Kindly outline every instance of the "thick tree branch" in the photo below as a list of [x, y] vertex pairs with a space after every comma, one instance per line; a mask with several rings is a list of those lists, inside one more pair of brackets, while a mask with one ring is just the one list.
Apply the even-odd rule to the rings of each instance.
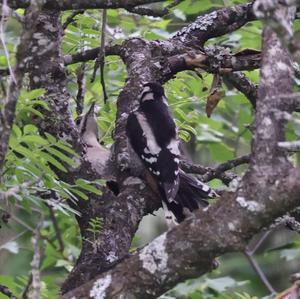
[[[92, 49], [81, 52], [71, 55], [71, 54], [64, 56], [64, 61], [65, 65], [74, 64], [74, 63], [83, 62], [96, 59], [100, 50], [100, 46], [96, 48]], [[120, 45], [106, 45], [105, 48], [105, 54], [106, 56], [115, 55], [120, 55], [121, 47]]]
[[[254, 5], [254, 12], [258, 18], [263, 19], [279, 36], [281, 41], [288, 49], [293, 58], [299, 63], [300, 61], [300, 42], [297, 38], [293, 33], [291, 29], [291, 25], [282, 18], [281, 12], [276, 9], [277, 5], [276, 1], [272, 2], [267, 2], [263, 0], [257, 0]], [[296, 11], [295, 1], [284, 0], [280, 3], [286, 6], [286, 8], [290, 9], [291, 13], [295, 15]]]
[[255, 20], [256, 18], [252, 10], [252, 3], [253, 2], [241, 5], [236, 5], [233, 10], [232, 7], [227, 7], [213, 12], [204, 16], [199, 16], [193, 23], [179, 31], [172, 40], [178, 40], [193, 47], [199, 47], [203, 46], [206, 41], [211, 38], [220, 36], [225, 34], [236, 30], [246, 24], [247, 22]]
[[35, 24], [36, 16], [38, 12], [38, 7], [35, 5], [31, 5], [27, 11], [25, 16], [25, 20], [23, 26], [23, 31], [21, 37], [20, 43], [18, 47], [16, 58], [16, 66], [11, 75], [9, 86], [7, 92], [6, 99], [3, 99], [3, 107], [0, 112], [0, 178], [3, 170], [3, 166], [8, 146], [8, 142], [15, 116], [15, 112], [17, 101], [19, 96], [20, 90], [22, 84], [24, 73], [24, 62], [26, 55], [26, 50], [31, 40], [33, 32], [32, 28], [34, 28]]
[[[139, 176], [143, 172], [143, 168], [127, 145], [127, 138], [125, 130], [125, 126], [127, 115], [137, 104], [137, 99], [143, 82], [156, 81], [165, 82], [180, 69], [172, 69], [172, 63], [167, 59], [179, 53], [182, 54], [187, 52], [185, 45], [179, 40], [176, 45], [175, 40], [165, 42], [157, 41], [148, 41], [135, 38], [125, 41], [122, 45], [117, 48], [117, 54], [121, 56], [127, 68], [128, 78], [124, 87], [118, 98], [117, 105], [117, 118], [114, 138], [115, 142], [114, 151], [114, 160], [118, 169], [118, 173], [117, 178], [122, 191], [134, 197], [127, 198], [122, 196], [122, 192], [118, 197], [125, 206], [127, 202], [139, 202], [139, 194], [136, 194], [126, 185], [131, 176]], [[94, 275], [105, 270], [115, 263], [107, 263], [109, 253], [113, 248], [110, 244], [101, 246], [95, 255], [93, 248], [86, 243], [82, 250], [81, 257], [78, 262], [71, 275], [63, 287], [63, 293], [91, 278], [90, 273]], [[215, 51], [208, 49], [209, 54], [207, 56], [202, 50], [199, 55], [187, 55], [180, 59], [185, 66], [180, 70], [187, 68], [202, 66], [203, 61], [209, 64], [209, 59], [213, 59]], [[242, 60], [236, 59], [234, 64], [229, 53], [224, 53], [223, 49], [217, 49], [221, 58], [210, 68], [214, 71], [219, 71], [220, 65], [224, 61], [226, 67], [232, 68]], [[135, 212], [128, 206], [122, 209], [123, 214], [130, 210], [130, 215], [135, 213], [136, 217], [135, 225], [129, 226], [133, 234], [137, 224], [144, 214]], [[128, 242], [122, 249], [116, 244], [112, 244], [117, 248], [116, 252], [120, 253], [117, 259], [112, 262], [119, 261], [128, 248]], [[113, 215], [114, 207], [110, 211], [98, 211], [95, 215], [103, 215], [104, 219], [108, 219]], [[84, 53], [80, 58], [89, 59], [97, 57], [98, 49], [88, 51], [88, 57]], [[113, 226], [111, 231], [107, 230], [107, 236], [116, 235], [113, 231], [118, 228]], [[66, 63], [78, 62], [80, 60], [71, 58]], [[132, 236], [132, 234], [123, 235], [124, 240], [129, 240], [128, 236]], [[260, 57], [256, 55], [254, 61], [260, 61]], [[101, 233], [98, 240], [102, 242], [103, 236]], [[91, 217], [83, 217], [88, 220]], [[106, 222], [104, 227], [110, 223]], [[117, 212], [115, 217], [119, 217]], [[80, 225], [82, 228], [87, 226]], [[145, 195], [141, 198], [147, 198]], [[249, 65], [248, 61], [245, 65]]]
[[[269, 225], [276, 218], [299, 204], [299, 194], [300, 190], [298, 182], [300, 175], [299, 170], [292, 170], [288, 176], [279, 180], [280, 190], [276, 187], [270, 190], [271, 201], [267, 198], [262, 199], [258, 207], [250, 202], [245, 205], [235, 194], [229, 193], [223, 196], [216, 205], [209, 208], [207, 212], [199, 211], [193, 216], [174, 229], [160, 236], [147, 246], [106, 273], [96, 279], [65, 295], [60, 299], [69, 299], [73, 297], [85, 299], [90, 297], [95, 298], [101, 294], [104, 298], [118, 298], [118, 296], [126, 298], [155, 298], [180, 281], [189, 278], [198, 276], [212, 270], [212, 261], [216, 257], [227, 252], [244, 250], [249, 239], [263, 227]], [[275, 207], [272, 201], [276, 202]], [[218, 223], [214, 220], [218, 218]], [[286, 193], [287, 189], [291, 192]]]
[[233, 73], [229, 73], [224, 76], [224, 81], [226, 80], [231, 84], [238, 90], [244, 94], [247, 97], [251, 104], [254, 109], [256, 108], [257, 88], [257, 86], [249, 80], [246, 76], [246, 75], [241, 72], [231, 72]]
[[1, 293], [6, 296], [10, 299], [17, 299], [17, 297], [15, 297], [11, 291], [5, 286], [4, 285], [0, 285], [0, 293]]
[[162, 17], [170, 13], [171, 9], [180, 3], [184, 1], [185, 0], [174, 0], [171, 4], [164, 8], [163, 9], [155, 10], [148, 7], [139, 7], [127, 8], [127, 10], [133, 13], [139, 14], [140, 15], [144, 15], [156, 17]]
[[[162, 2], [162, 0], [108, 0], [110, 1], [96, 0], [92, 1], [86, 0], [45, 0], [42, 8], [46, 9], [60, 11], [65, 10], [88, 9], [97, 9], [120, 8], [125, 8], [129, 7], [130, 8], [141, 5], [149, 4], [157, 2]], [[14, 9], [21, 8], [25, 8], [29, 6], [31, 0], [8, 0], [9, 6]]]
[[[194, 69], [196, 68], [200, 68], [210, 73], [215, 73], [226, 74], [233, 71], [248, 70], [253, 70], [259, 68], [261, 63], [261, 57], [260, 53], [250, 54], [246, 53], [243, 55], [232, 55], [226, 50], [222, 48], [218, 47], [211, 47], [206, 49], [202, 52], [198, 51], [190, 51], [186, 53], [172, 56], [168, 59], [169, 70], [168, 69], [165, 70], [166, 76], [171, 76], [181, 71]], [[171, 74], [166, 73], [169, 71]]]
[[[224, 194], [218, 203], [205, 211], [198, 211], [195, 216], [185, 221], [174, 229], [162, 235], [133, 256], [127, 259], [105, 274], [62, 297], [66, 299], [73, 296], [82, 298], [97, 297], [109, 298], [113, 297], [144, 298], [154, 298], [161, 294], [181, 280], [201, 275], [212, 268], [212, 260], [217, 256], [226, 252], [245, 249], [246, 242], [263, 227], [270, 225], [274, 219], [299, 205], [300, 189], [298, 182], [300, 178], [300, 170], [292, 168], [285, 156], [284, 151], [278, 149], [277, 142], [284, 139], [284, 122], [273, 116], [274, 110], [293, 110], [293, 103], [287, 99], [283, 102], [280, 98], [274, 99], [275, 94], [282, 93], [290, 93], [292, 85], [292, 69], [291, 62], [286, 52], [282, 47], [276, 35], [270, 28], [266, 28], [264, 34], [263, 62], [262, 77], [258, 95], [254, 138], [252, 146], [252, 152], [251, 165], [237, 193]], [[147, 50], [148, 44], [138, 39], [129, 41], [126, 47], [138, 49], [139, 55], [127, 52], [126, 61], [130, 78], [118, 101], [119, 113], [126, 113], [132, 107], [125, 106], [125, 100], [137, 95], [139, 88], [137, 81], [145, 81], [151, 79], [155, 74], [157, 80], [164, 80], [160, 75], [158, 67], [144, 63], [152, 58]], [[129, 169], [129, 157], [125, 155], [126, 151], [125, 138], [117, 139], [117, 145], [119, 149], [123, 149], [122, 161], [126, 161], [124, 167]], [[117, 133], [123, 136], [124, 124], [120, 122], [117, 128]], [[284, 7], [278, 7], [286, 18], [292, 18]], [[284, 68], [279, 66], [285, 64]]]
[[[84, 241], [82, 251], [77, 264], [63, 288], [63, 293], [93, 278], [97, 274], [107, 271], [95, 283], [91, 282], [64, 296], [74, 295], [78, 298], [97, 297], [115, 297], [123, 294], [125, 298], [153, 298], [183, 279], [197, 276], [211, 269], [213, 258], [225, 252], [242, 249], [251, 236], [273, 220], [298, 204], [299, 196], [299, 172], [295, 170], [288, 172], [287, 168], [279, 169], [273, 178], [279, 184], [255, 186], [259, 196], [253, 200], [246, 190], [243, 196], [235, 194], [226, 194], [218, 204], [209, 208], [207, 212], [200, 211], [193, 217], [175, 229], [166, 233], [135, 255], [121, 262], [127, 256], [131, 241], [141, 219], [148, 212], [160, 206], [138, 176], [142, 175], [143, 169], [128, 147], [125, 126], [127, 114], [137, 105], [137, 98], [143, 82], [154, 81], [165, 82], [180, 70], [190, 69], [200, 67], [210, 72], [225, 72], [235, 70], [258, 68], [260, 61], [260, 54], [248, 54], [243, 57], [224, 52], [222, 48], [191, 49], [192, 46], [204, 44], [209, 38], [233, 31], [253, 19], [251, 4], [220, 10], [214, 15], [203, 16], [197, 20], [194, 26], [190, 26], [175, 37], [167, 41], [147, 41], [137, 38], [125, 41], [121, 46], [108, 46], [106, 50], [107, 55], [120, 54], [127, 68], [128, 78], [116, 104], [118, 108], [115, 135], [114, 160], [117, 171], [117, 178], [121, 192], [117, 198], [109, 190], [104, 190], [103, 196], [90, 195], [90, 200], [86, 202], [79, 202], [77, 207], [82, 215], [78, 220]], [[62, 137], [71, 143], [78, 152], [82, 154], [82, 148], [76, 128], [69, 112], [70, 97], [66, 88], [66, 78], [60, 46], [62, 32], [58, 12], [45, 10], [38, 16], [35, 31], [40, 38], [34, 41], [27, 50], [30, 58], [28, 64], [31, 88], [46, 88], [45, 98], [54, 113], [45, 111], [44, 120], [40, 121], [41, 132], [49, 132], [58, 138]], [[45, 7], [63, 9], [70, 5], [72, 9], [85, 8], [76, 6], [80, 3], [88, 5], [109, 5], [101, 1], [52, 1], [45, 1]], [[91, 167], [80, 161], [82, 167], [66, 176], [59, 174], [61, 179], [72, 181], [77, 177], [93, 178], [95, 174], [91, 173]], [[68, 64], [95, 58], [99, 50], [93, 49], [88, 52], [65, 57], [64, 62]], [[95, 217], [102, 218], [104, 228], [94, 236], [87, 231], [90, 219]], [[131, 1], [130, 6], [144, 4], [146, 1]], [[19, 3], [26, 5], [27, 1], [10, 1], [11, 5]], [[120, 5], [120, 1], [110, 1], [110, 5]], [[264, 111], [264, 117], [268, 117], [272, 110]], [[278, 201], [275, 208], [269, 198]], [[290, 82], [283, 82], [287, 90]], [[45, 40], [50, 46], [45, 49]], [[128, 4], [130, 1], [123, 1], [122, 5]], [[289, 73], [283, 75], [289, 80]], [[283, 151], [280, 155], [285, 162]], [[274, 118], [274, 128], [278, 126]], [[220, 219], [216, 225], [215, 218]], [[217, 25], [223, 28], [217, 29]]]
[[[63, 291], [73, 288], [91, 279], [96, 275], [106, 270], [123, 258], [128, 254], [132, 239], [140, 221], [145, 214], [158, 208], [161, 205], [141, 180], [137, 178], [131, 178], [127, 175], [126, 180], [122, 181], [121, 192], [117, 198], [108, 190], [103, 190], [103, 196], [90, 194], [89, 201], [79, 201], [72, 207], [80, 211], [82, 217], [77, 217], [83, 240], [83, 248], [79, 259], [73, 271], [63, 287]], [[66, 76], [62, 61], [62, 54], [60, 48], [60, 44], [63, 32], [59, 19], [59, 13], [52, 11], [43, 11], [36, 16], [36, 26], [32, 29], [38, 38], [33, 40], [27, 50], [29, 59], [27, 68], [32, 89], [43, 87], [46, 91], [44, 97], [52, 111], [43, 111], [44, 118], [36, 120], [42, 133], [47, 132], [58, 138], [62, 138], [72, 144], [80, 155], [83, 151], [79, 135], [69, 110], [70, 96], [66, 88]], [[96, 179], [100, 174], [94, 173], [89, 163], [80, 158], [78, 169], [72, 170], [68, 174], [57, 172], [61, 180], [72, 183], [78, 178]], [[89, 221], [96, 217], [102, 220], [103, 228], [95, 235], [88, 231]], [[45, 49], [45, 40], [49, 46]]]

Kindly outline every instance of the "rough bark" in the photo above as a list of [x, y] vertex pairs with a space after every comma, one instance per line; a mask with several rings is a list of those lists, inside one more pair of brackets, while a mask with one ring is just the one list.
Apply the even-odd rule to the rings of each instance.
[[[220, 10], [200, 17], [168, 41], [149, 41], [138, 38], [127, 40], [118, 46], [108, 46], [105, 51], [106, 55], [120, 55], [127, 69], [128, 78], [118, 98], [112, 169], [117, 178], [121, 193], [116, 197], [107, 189], [101, 197], [91, 194], [87, 202], [80, 201], [76, 207], [82, 214], [77, 218], [83, 240], [82, 252], [77, 263], [62, 289], [63, 298], [155, 298], [180, 281], [203, 274], [212, 269], [213, 259], [226, 252], [242, 250], [249, 239], [279, 216], [299, 205], [300, 194], [299, 185], [300, 172], [289, 164], [283, 150], [277, 147], [277, 141], [284, 141], [284, 121], [273, 116], [277, 110], [292, 111], [295, 105], [288, 99], [275, 98], [278, 93], [292, 93], [292, 68], [290, 58], [271, 27], [264, 29], [264, 44], [262, 60], [261, 82], [258, 92], [256, 115], [250, 167], [236, 193], [225, 193], [220, 200], [206, 211], [200, 211], [176, 228], [165, 233], [132, 256], [128, 255], [131, 242], [142, 216], [160, 207], [159, 201], [143, 180], [143, 168], [128, 146], [125, 130], [125, 124], [128, 114], [137, 104], [137, 98], [143, 82], [150, 81], [166, 82], [180, 71], [199, 67], [208, 72], [225, 74], [232, 71], [249, 70], [261, 67], [261, 53], [232, 54], [220, 47], [203, 47], [208, 39], [234, 31], [255, 18], [251, 3]], [[97, 58], [99, 48], [72, 55], [62, 56], [60, 45], [62, 34], [62, 27], [59, 21], [59, 10], [71, 9], [132, 7], [159, 1], [92, 1], [46, 0], [43, 9], [35, 18], [34, 37], [26, 49], [27, 66], [32, 88], [45, 88], [45, 99], [52, 111], [43, 111], [45, 118], [38, 123], [42, 132], [48, 132], [71, 143], [80, 155], [84, 151], [76, 128], [69, 112], [70, 96], [67, 91], [65, 65]], [[70, 169], [68, 175], [58, 173], [61, 179], [71, 182], [80, 177], [91, 179], [98, 177], [85, 160], [79, 159], [77, 169]], [[96, 217], [103, 218], [103, 228], [95, 237], [86, 230], [89, 220]], [[28, 6], [29, 0], [16, 1], [10, 0], [9, 5], [14, 8]], [[283, 6], [277, 6], [284, 18], [292, 19], [292, 12]]]
[[[75, 0], [77, 1], [69, 0], [47, 0], [43, 2], [43, 9], [49, 9], [59, 11], [65, 10], [84, 9], [95, 9], [118, 8], [125, 8], [129, 7], [129, 8], [141, 5], [153, 3], [157, 2], [161, 2], [161, 0], [111, 0], [107, 1], [99, 0], [92, 1], [86, 0]], [[20, 8], [25, 8], [29, 6], [31, 0], [8, 0], [8, 4], [11, 8], [15, 9]]]
[[[83, 298], [102, 296], [106, 298], [154, 298], [162, 293], [182, 279], [193, 277], [211, 270], [213, 258], [225, 252], [244, 249], [247, 241], [264, 226], [268, 225], [277, 217], [289, 210], [299, 205], [299, 188], [297, 183], [300, 174], [298, 169], [293, 169], [287, 160], [283, 151], [277, 147], [277, 142], [284, 139], [284, 122], [273, 117], [274, 111], [282, 110], [293, 111], [293, 103], [287, 99], [284, 104], [280, 98], [274, 100], [274, 95], [279, 93], [290, 93], [292, 85], [292, 70], [291, 61], [276, 34], [271, 28], [267, 27], [264, 32], [263, 65], [261, 73], [261, 82], [258, 94], [254, 140], [253, 138], [251, 164], [249, 170], [245, 176], [239, 190], [235, 193], [223, 195], [216, 206], [209, 208], [207, 212], [199, 211], [195, 217], [186, 221], [178, 227], [166, 233], [155, 240], [132, 257], [124, 261], [113, 269], [78, 289], [71, 292], [61, 298], [69, 298], [73, 296]], [[279, 7], [286, 18], [291, 16], [284, 7]], [[217, 225], [214, 219], [218, 219]]]

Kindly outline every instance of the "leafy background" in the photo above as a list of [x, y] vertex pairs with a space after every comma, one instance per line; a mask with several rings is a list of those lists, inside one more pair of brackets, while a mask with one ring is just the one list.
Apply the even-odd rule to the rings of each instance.
[[[67, 171], [66, 167], [76, 167], [76, 155], [69, 144], [50, 135], [44, 137], [39, 135], [34, 119], [43, 117], [37, 106], [48, 109], [47, 105], [39, 98], [45, 93], [42, 89], [29, 91], [25, 84], [18, 102], [16, 119], [10, 139], [4, 175], [0, 183], [0, 213], [1, 219], [0, 240], [0, 284], [6, 285], [17, 295], [21, 295], [29, 280], [33, 253], [31, 238], [39, 222], [42, 226], [41, 233], [42, 263], [41, 268], [42, 276], [42, 298], [57, 298], [59, 287], [74, 264], [80, 252], [81, 239], [74, 215], [75, 211], [66, 204], [66, 200], [78, 201], [88, 199], [87, 192], [99, 192], [96, 187], [104, 182], [79, 180], [73, 185], [60, 181], [53, 170]], [[179, 74], [165, 85], [167, 96], [179, 129], [180, 138], [185, 142], [186, 155], [195, 162], [211, 166], [250, 152], [251, 134], [248, 127], [253, 120], [253, 111], [247, 99], [230, 86], [223, 84], [225, 95], [209, 119], [205, 113], [206, 100], [213, 77], [205, 73], [199, 74], [187, 71]], [[219, 259], [220, 267], [212, 273], [203, 277], [181, 283], [162, 297], [166, 299], [175, 298], [189, 298], [193, 299], [208, 298], [268, 298], [268, 293], [242, 252], [226, 255]], [[124, 39], [132, 37], [142, 37], [148, 39], [168, 39], [178, 30], [191, 22], [198, 16], [219, 8], [247, 2], [226, 0], [187, 0], [174, 8], [165, 18], [142, 17], [123, 10], [108, 10], [107, 37], [106, 42], [121, 43]], [[289, 276], [299, 268], [300, 245], [300, 237], [280, 227], [271, 233], [256, 254], [256, 259], [275, 289], [279, 291], [289, 286]], [[98, 124], [101, 129], [101, 140], [108, 148], [113, 144], [112, 136], [116, 111], [116, 99], [124, 84], [126, 77], [126, 71], [119, 57], [106, 57], [105, 68], [105, 78], [109, 99], [108, 103], [104, 105], [99, 78], [90, 83], [94, 61], [85, 64], [87, 88], [84, 101], [86, 109], [94, 100], [100, 108]], [[92, 10], [88, 10], [76, 17], [76, 21], [66, 28], [62, 47], [65, 55], [99, 46], [101, 19], [101, 12]], [[257, 20], [230, 34], [210, 40], [207, 44], [217, 44], [228, 47], [233, 53], [246, 49], [260, 49], [261, 43], [262, 24]], [[145, 217], [133, 241], [132, 250], [145, 244], [166, 229], [160, 210], [156, 217], [150, 216]], [[5, 34], [6, 47], [9, 51], [9, 62], [13, 66], [21, 27], [13, 17], [6, 21]], [[81, 64], [68, 65], [68, 90], [75, 99], [77, 91], [76, 74]], [[299, 139], [300, 131], [299, 124], [295, 122], [288, 125], [287, 136], [288, 140]], [[29, 186], [8, 198], [2, 198], [3, 193], [11, 188], [30, 182]], [[50, 211], [54, 211], [63, 241], [63, 246], [58, 242]], [[0, 48], [0, 68], [7, 68], [8, 62], [4, 50]], [[90, 224], [90, 231], [101, 229], [101, 219], [93, 219]], [[259, 82], [259, 70], [245, 73], [254, 82]], [[6, 78], [1, 78], [0, 88], [1, 98], [5, 97], [5, 92], [7, 85]], [[56, 191], [57, 199], [41, 200], [41, 194], [51, 194]], [[210, 184], [216, 188], [224, 188], [220, 181], [214, 179]], [[299, 156], [290, 156], [292, 162], [298, 164]], [[243, 166], [233, 170], [239, 174], [246, 170]], [[63, 23], [71, 13], [66, 11], [62, 16]], [[75, 101], [72, 101], [72, 110], [76, 118]], [[161, 4], [155, 4], [154, 7], [161, 8]], [[295, 79], [295, 90], [299, 81]], [[294, 29], [300, 29], [297, 22]], [[168, 5], [170, 1], [165, 1], [163, 5]], [[24, 12], [18, 9], [19, 15]], [[1, 299], [6, 297], [0, 294]]]

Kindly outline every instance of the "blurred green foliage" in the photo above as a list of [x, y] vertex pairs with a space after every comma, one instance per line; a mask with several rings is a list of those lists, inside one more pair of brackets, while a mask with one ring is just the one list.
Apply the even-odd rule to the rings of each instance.
[[[42, 277], [42, 298], [57, 298], [59, 291], [59, 287], [74, 264], [80, 252], [81, 240], [74, 216], [76, 212], [66, 204], [66, 199], [75, 202], [88, 199], [88, 192], [99, 194], [97, 187], [103, 182], [90, 182], [79, 178], [73, 186], [60, 180], [55, 173], [55, 168], [65, 173], [68, 168], [76, 167], [76, 154], [68, 143], [62, 140], [58, 140], [49, 134], [41, 136], [31, 117], [43, 118], [39, 108], [49, 109], [42, 99], [45, 90], [29, 90], [25, 83], [18, 102], [16, 118], [10, 139], [4, 174], [0, 182], [0, 195], [13, 188], [29, 182], [29, 186], [0, 202], [1, 227], [0, 232], [0, 284], [5, 285], [18, 296], [23, 292], [29, 280], [30, 264], [33, 255], [31, 238], [38, 222], [42, 221], [41, 237], [42, 259], [41, 269]], [[164, 86], [179, 130], [179, 135], [186, 145], [186, 153], [196, 162], [211, 166], [250, 152], [251, 133], [247, 127], [253, 122], [253, 111], [247, 99], [241, 94], [230, 86], [224, 85], [225, 95], [209, 119], [205, 113], [206, 100], [212, 79], [211, 75], [204, 73], [200, 76], [193, 71], [181, 72]], [[267, 298], [268, 293], [246, 259], [242, 254], [231, 254], [220, 258], [221, 266], [211, 274], [182, 283], [160, 298], [219, 299], [239, 298], [246, 299]], [[108, 10], [107, 42], [120, 43], [129, 37], [142, 37], [148, 39], [168, 39], [178, 30], [191, 22], [198, 16], [219, 8], [247, 2], [240, 0], [185, 0], [163, 18], [144, 17], [132, 14], [122, 9], [116, 10]], [[99, 77], [92, 84], [90, 80], [94, 65], [93, 61], [85, 63], [86, 82], [85, 107], [95, 100], [100, 109], [98, 124], [101, 131], [101, 140], [105, 146], [109, 147], [113, 144], [112, 136], [116, 112], [116, 100], [126, 80], [126, 70], [120, 58], [113, 56], [105, 59], [105, 79], [109, 100], [107, 104], [103, 104], [103, 97]], [[288, 276], [299, 268], [300, 244], [300, 237], [283, 230], [277, 230], [272, 233], [257, 254], [257, 260], [277, 292], [289, 286]], [[68, 26], [65, 31], [62, 48], [64, 54], [70, 54], [99, 46], [101, 15], [100, 11], [88, 10], [81, 14], [77, 15], [74, 22]], [[260, 49], [261, 43], [262, 23], [255, 21], [230, 34], [210, 40], [207, 44], [217, 44], [228, 48], [234, 53], [246, 49]], [[6, 23], [5, 39], [11, 65], [15, 64], [15, 55], [21, 28], [15, 18], [9, 18]], [[133, 248], [140, 246], [160, 233], [164, 228], [159, 217], [152, 217], [150, 226], [143, 223], [133, 242]], [[78, 89], [76, 74], [80, 64], [68, 65], [68, 89], [74, 100]], [[299, 122], [289, 123], [287, 134], [288, 140], [299, 139], [300, 131]], [[64, 246], [60, 246], [50, 213], [49, 206], [54, 210]], [[90, 230], [95, 234], [101, 229], [102, 219], [91, 219]], [[0, 68], [7, 68], [8, 58], [0, 47]], [[259, 70], [245, 73], [254, 82], [259, 82]], [[7, 85], [6, 79], [2, 78], [0, 89], [1, 97], [5, 97]], [[222, 183], [216, 180], [211, 182], [213, 187], [223, 188]], [[70, 16], [71, 12], [64, 12], [61, 18], [63, 23]], [[164, 4], [152, 4], [156, 8], [168, 5], [172, 1], [164, 1]], [[50, 193], [48, 202], [41, 199], [41, 194]], [[290, 156], [292, 162], [297, 164], [299, 156]], [[246, 167], [238, 167], [235, 171], [240, 175]], [[71, 106], [75, 118], [75, 100]], [[295, 29], [298, 33], [300, 24], [296, 22]], [[0, 293], [0, 299], [7, 298]], [[50, 197], [55, 192], [56, 198]]]

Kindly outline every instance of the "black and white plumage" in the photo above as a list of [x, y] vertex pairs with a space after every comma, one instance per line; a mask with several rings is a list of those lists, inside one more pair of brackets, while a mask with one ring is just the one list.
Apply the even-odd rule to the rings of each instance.
[[179, 167], [180, 157], [179, 142], [176, 125], [171, 115], [165, 95], [163, 87], [157, 83], [146, 83], [139, 97], [140, 103], [139, 108], [128, 116], [126, 131], [132, 147], [156, 180], [163, 200], [163, 205], [167, 222], [181, 222], [185, 217], [186, 209], [191, 212], [199, 207], [199, 205], [205, 206], [207, 203], [206, 198], [217, 196], [209, 187], [198, 180], [185, 174]]

